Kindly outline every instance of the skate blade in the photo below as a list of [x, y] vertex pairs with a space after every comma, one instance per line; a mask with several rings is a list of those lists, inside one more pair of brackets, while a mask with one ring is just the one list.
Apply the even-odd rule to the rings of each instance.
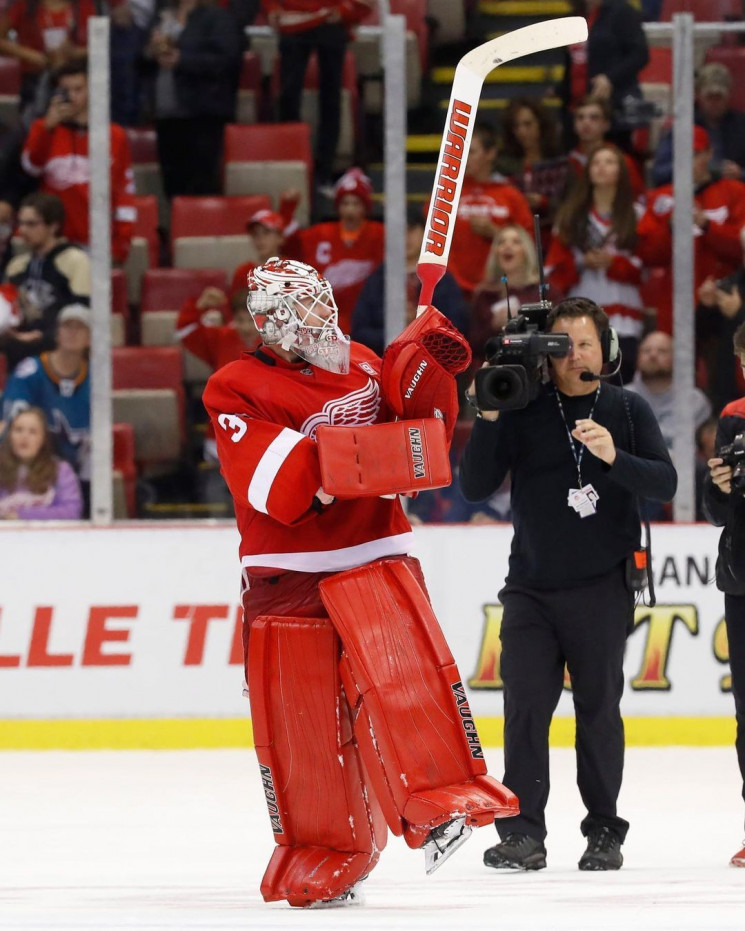
[[465, 817], [454, 820], [449, 829], [450, 837], [442, 837], [439, 846], [437, 840], [433, 839], [426, 842], [423, 847], [425, 855], [425, 872], [428, 876], [433, 873], [466, 842], [472, 832], [472, 828], [465, 824]]
[[360, 886], [361, 881], [337, 897], [329, 900], [320, 900], [307, 905], [308, 909], [324, 909], [360, 906], [365, 904], [365, 899], [364, 894]]

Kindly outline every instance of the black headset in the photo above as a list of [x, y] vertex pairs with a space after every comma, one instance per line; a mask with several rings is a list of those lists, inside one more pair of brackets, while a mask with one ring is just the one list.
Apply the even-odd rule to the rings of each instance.
[[612, 364], [618, 361], [620, 352], [620, 346], [618, 334], [613, 326], [609, 326], [600, 333], [600, 341], [602, 353], [602, 360], [603, 364]]

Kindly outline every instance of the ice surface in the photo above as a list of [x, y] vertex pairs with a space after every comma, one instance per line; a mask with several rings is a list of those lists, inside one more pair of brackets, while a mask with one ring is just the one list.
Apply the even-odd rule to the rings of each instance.
[[[365, 907], [301, 913], [281, 903], [264, 905], [257, 890], [272, 844], [256, 762], [250, 751], [0, 753], [0, 928], [117, 931], [121, 929], [244, 929], [337, 929], [429, 931], [583, 931], [587, 929], [635, 931], [722, 931], [745, 928], [745, 871], [726, 866], [743, 839], [743, 805], [734, 749], [629, 749], [620, 812], [632, 822], [624, 853], [627, 863], [619, 873], [580, 873], [575, 866], [585, 845], [577, 827], [583, 813], [574, 781], [574, 752], [552, 750], [552, 794], [549, 808], [548, 869], [532, 874], [494, 872], [481, 865], [482, 852], [496, 837], [490, 828], [481, 829], [432, 877], [425, 876], [423, 853], [409, 850], [400, 838], [390, 838], [379, 865], [365, 884]], [[492, 772], [501, 775], [501, 751], [486, 750]]]

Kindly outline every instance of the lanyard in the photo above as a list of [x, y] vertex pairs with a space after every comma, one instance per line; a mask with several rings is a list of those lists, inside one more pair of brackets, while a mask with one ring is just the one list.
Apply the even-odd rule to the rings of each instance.
[[[558, 390], [554, 384], [554, 391], [567, 434], [571, 451], [577, 467], [578, 481], [578, 487], [580, 490], [583, 486], [581, 474], [581, 462], [585, 448], [584, 444], [580, 443], [578, 453], [575, 444], [576, 442], [572, 436], [565, 414]], [[598, 384], [588, 419], [592, 419], [593, 415], [600, 391], [600, 384]]]

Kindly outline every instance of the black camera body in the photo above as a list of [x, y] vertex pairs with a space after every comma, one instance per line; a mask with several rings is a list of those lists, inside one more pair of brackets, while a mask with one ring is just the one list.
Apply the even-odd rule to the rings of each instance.
[[541, 384], [543, 363], [547, 356], [565, 357], [571, 349], [571, 338], [566, 334], [545, 333], [546, 318], [553, 307], [549, 301], [543, 300], [535, 304], [522, 305], [519, 315], [508, 321], [501, 335], [491, 338], [486, 345], [486, 356], [489, 366], [478, 371], [475, 378], [475, 391], [478, 405], [481, 410], [494, 411], [514, 410], [524, 408], [538, 396]]
[[730, 466], [733, 470], [731, 482], [732, 489], [742, 494], [745, 494], [745, 432], [735, 435], [732, 443], [722, 447], [716, 452], [716, 456], [722, 459], [724, 465]]

